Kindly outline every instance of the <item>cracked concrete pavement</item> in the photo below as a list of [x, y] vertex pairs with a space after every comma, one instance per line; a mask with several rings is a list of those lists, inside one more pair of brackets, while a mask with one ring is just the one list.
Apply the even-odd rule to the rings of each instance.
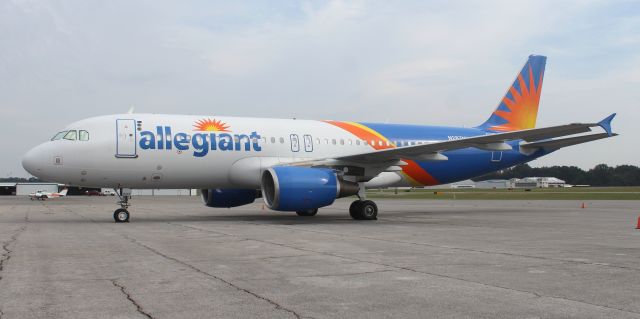
[[134, 197], [131, 224], [114, 224], [111, 215], [116, 206], [113, 198], [72, 197], [36, 203], [20, 197], [0, 197], [0, 318], [384, 318], [391, 317], [414, 318], [640, 318], [640, 231], [634, 230], [634, 222], [640, 213], [640, 201], [592, 202], [583, 210], [578, 201], [423, 201], [379, 200], [380, 220], [372, 222], [350, 220], [346, 210], [351, 201], [339, 200], [330, 208], [321, 209], [317, 217], [305, 218], [289, 213], [263, 211], [259, 203], [230, 210], [205, 208], [196, 197]]

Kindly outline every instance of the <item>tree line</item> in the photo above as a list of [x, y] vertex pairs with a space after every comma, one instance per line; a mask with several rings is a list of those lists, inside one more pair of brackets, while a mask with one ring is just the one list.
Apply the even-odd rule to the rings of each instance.
[[576, 166], [556, 166], [535, 168], [531, 167], [527, 164], [522, 164], [504, 170], [484, 175], [474, 179], [476, 181], [494, 179], [505, 179], [531, 177], [555, 177], [565, 181], [567, 184], [576, 185], [605, 186], [640, 186], [640, 168], [632, 165], [621, 165], [613, 167], [604, 164], [600, 164], [586, 171]]

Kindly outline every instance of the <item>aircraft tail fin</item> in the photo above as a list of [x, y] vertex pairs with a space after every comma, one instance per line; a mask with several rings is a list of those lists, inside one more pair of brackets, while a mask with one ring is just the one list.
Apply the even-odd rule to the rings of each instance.
[[478, 128], [491, 131], [498, 131], [503, 132], [534, 128], [536, 123], [546, 61], [546, 57], [539, 55], [530, 55], [524, 66], [500, 102], [497, 108], [486, 122], [479, 126]]
[[63, 189], [60, 193], [59, 192], [60, 196], [66, 196], [68, 191], [68, 188]]

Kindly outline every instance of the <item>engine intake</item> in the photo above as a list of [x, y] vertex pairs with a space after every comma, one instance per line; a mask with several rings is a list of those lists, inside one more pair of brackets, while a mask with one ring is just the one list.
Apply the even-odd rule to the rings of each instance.
[[348, 196], [354, 195], [358, 193], [359, 187], [357, 183], [344, 181], [338, 178], [333, 170], [324, 168], [312, 168], [288, 166], [284, 167], [273, 167], [264, 171], [261, 178], [261, 191], [266, 205], [271, 209], [281, 211], [301, 211], [319, 208], [331, 205], [335, 199]]

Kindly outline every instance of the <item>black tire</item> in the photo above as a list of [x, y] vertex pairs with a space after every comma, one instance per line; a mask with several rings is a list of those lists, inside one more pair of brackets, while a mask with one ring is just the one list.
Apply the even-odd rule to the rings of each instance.
[[377, 220], [377, 216], [378, 210], [377, 206], [374, 201], [366, 200], [361, 203], [358, 207], [359, 216], [361, 220]]
[[360, 220], [361, 219], [359, 213], [359, 205], [363, 202], [359, 200], [353, 201], [349, 208], [349, 212], [351, 217], [356, 220]]
[[125, 209], [124, 208], [120, 208], [116, 210], [115, 209], [113, 217], [116, 223], [120, 223], [129, 222], [129, 218], [130, 216], [129, 212]]
[[315, 209], [308, 210], [302, 211], [296, 211], [296, 212], [298, 216], [309, 217], [314, 216], [317, 214], [318, 210], [317, 208]]

